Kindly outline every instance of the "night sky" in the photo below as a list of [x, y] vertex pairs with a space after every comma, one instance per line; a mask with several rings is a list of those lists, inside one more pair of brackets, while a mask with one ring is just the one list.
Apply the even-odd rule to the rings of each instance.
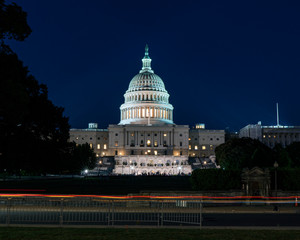
[[141, 70], [145, 44], [148, 43], [153, 71], [162, 78], [170, 95], [170, 102], [174, 107], [174, 123], [179, 124], [188, 124], [192, 126], [196, 123], [205, 123], [208, 129], [224, 129], [228, 127], [232, 131], [236, 131], [248, 124], [262, 121], [262, 125], [276, 125], [276, 102], [279, 102], [280, 114], [280, 123], [284, 125], [300, 125], [299, 83], [300, 69], [300, 1], [189, 1], [145, 1], [57, 0], [15, 0], [28, 14], [28, 22], [34, 32], [23, 42], [7, 41], [38, 81], [47, 84], [49, 91], [49, 98], [57, 105], [65, 108], [65, 115], [70, 117], [70, 123], [73, 128], [86, 128], [89, 122], [98, 122], [100, 128], [106, 128], [110, 124], [117, 124], [120, 120], [119, 106], [124, 102], [123, 95], [128, 88], [130, 80]]

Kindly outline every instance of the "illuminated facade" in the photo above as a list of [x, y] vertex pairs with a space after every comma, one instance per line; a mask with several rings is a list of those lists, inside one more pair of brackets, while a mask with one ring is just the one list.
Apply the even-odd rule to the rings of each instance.
[[110, 156], [114, 156], [115, 162], [114, 174], [165, 174], [169, 175], [190, 174], [192, 169], [188, 162], [189, 157], [209, 157], [214, 154], [214, 150], [217, 145], [224, 143], [225, 139], [225, 132], [222, 130], [206, 130], [204, 124], [197, 124], [195, 129], [190, 130], [188, 125], [176, 125], [173, 121], [173, 107], [169, 102], [169, 95], [161, 78], [155, 74], [151, 67], [151, 60], [149, 56], [148, 46], [146, 46], [144, 58], [142, 60], [142, 68], [138, 74], [132, 79], [127, 90], [124, 95], [124, 102], [120, 107], [120, 120], [119, 124], [109, 125], [108, 129], [98, 129], [97, 126], [92, 124], [88, 129], [71, 129], [70, 134], [70, 141], [74, 141], [79, 144], [87, 142], [95, 151], [98, 157]]
[[294, 142], [299, 142], [300, 140], [300, 126], [285, 126], [279, 125], [279, 123], [275, 126], [262, 126], [261, 122], [256, 123], [258, 124], [250, 124], [246, 126], [239, 131], [239, 137], [248, 137], [253, 139], [257, 139], [266, 145], [271, 148], [275, 147], [276, 144], [279, 144], [285, 147], [293, 143]]
[[175, 125], [173, 122], [173, 107], [169, 102], [169, 95], [161, 78], [155, 74], [151, 67], [151, 58], [149, 57], [148, 46], [146, 45], [144, 58], [142, 60], [142, 68], [139, 73], [131, 81], [128, 89], [124, 95], [125, 102], [120, 106], [121, 118], [119, 125], [109, 125], [109, 147], [115, 151], [115, 156], [116, 163], [114, 173], [119, 174], [191, 174], [191, 167], [188, 163], [188, 135], [189, 127], [186, 125]]

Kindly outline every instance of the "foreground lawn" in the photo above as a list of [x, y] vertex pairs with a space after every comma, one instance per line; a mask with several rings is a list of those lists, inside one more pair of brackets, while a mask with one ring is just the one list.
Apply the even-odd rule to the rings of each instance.
[[293, 240], [300, 239], [300, 231], [286, 230], [208, 230], [186, 229], [104, 229], [72, 228], [59, 228], [13, 227], [0, 227], [0, 239], [11, 240], [91, 240], [95, 239], [100, 240], [124, 240], [130, 240], [141, 239], [145, 240], [149, 239], [153, 240], [168, 239], [172, 240], [191, 239], [196, 239], [200, 240], [204, 239], [213, 240], [240, 240], [238, 239], [247, 240], [251, 239], [260, 240], [270, 239], [275, 240], [284, 240], [289, 239]]

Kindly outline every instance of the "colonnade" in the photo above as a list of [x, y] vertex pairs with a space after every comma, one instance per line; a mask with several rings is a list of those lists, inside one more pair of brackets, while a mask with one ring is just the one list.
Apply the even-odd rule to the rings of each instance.
[[121, 110], [121, 120], [129, 119], [146, 118], [150, 117], [151, 118], [156, 118], [170, 120], [171, 120], [172, 122], [173, 118], [172, 110], [167, 108], [155, 107], [131, 107], [133, 108], [128, 108]]
[[125, 96], [125, 102], [138, 101], [157, 101], [168, 102], [168, 96], [167, 96], [163, 94], [142, 94], [138, 93], [140, 94], [134, 94]]

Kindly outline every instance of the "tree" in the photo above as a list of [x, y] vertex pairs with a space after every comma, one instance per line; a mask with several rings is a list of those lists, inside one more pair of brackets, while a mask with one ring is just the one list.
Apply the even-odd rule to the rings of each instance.
[[68, 118], [63, 115], [64, 108], [55, 106], [48, 98], [48, 91], [46, 85], [38, 83], [36, 79], [30, 74], [28, 70], [13, 52], [1, 49], [0, 54], [0, 152], [2, 153], [0, 167], [14, 170], [23, 169], [36, 172], [44, 172], [48, 169], [57, 170], [60, 162], [68, 153], [68, 149], [69, 127]]
[[292, 160], [290, 156], [289, 155], [289, 151], [288, 153], [287, 148], [285, 148], [280, 144], [276, 144], [274, 148], [273, 149], [276, 159], [277, 162], [280, 168], [291, 168], [292, 166]]
[[10, 4], [6, 4], [5, 5], [4, 0], [0, 0], [0, 40], [3, 42], [4, 39], [16, 39], [14, 40], [22, 41], [30, 35], [31, 31], [30, 27], [27, 23], [27, 13], [23, 11], [21, 7], [20, 7], [14, 3]]
[[13, 39], [18, 41], [22, 41], [29, 36], [31, 30], [27, 23], [27, 14], [19, 6], [14, 3], [5, 5], [4, 0], [0, 0], [0, 106], [0, 168], [12, 171], [21, 171], [21, 169], [33, 172], [61, 171], [62, 161], [68, 157], [69, 151], [69, 146], [68, 142], [69, 134], [69, 127], [68, 118], [63, 115], [64, 108], [55, 106], [48, 98], [48, 93], [47, 86], [38, 82], [29, 72], [13, 51], [4, 42], [5, 39]]
[[73, 143], [70, 143], [71, 147], [71, 151], [70, 152], [71, 154], [70, 159], [69, 170], [72, 172], [79, 172], [83, 170], [84, 169], [92, 169], [95, 167], [96, 161], [96, 156], [92, 148], [91, 149], [88, 143], [80, 145], [76, 145], [73, 141]]
[[291, 162], [291, 167], [294, 168], [300, 168], [300, 142], [295, 142], [286, 147], [286, 151]]
[[251, 168], [255, 166], [262, 167], [269, 167], [273, 166], [274, 162], [274, 152], [258, 140], [254, 139], [247, 138], [235, 139], [235, 138], [227, 141], [226, 143], [222, 144], [216, 148], [216, 154], [217, 160], [219, 164], [222, 168], [229, 169], [241, 169], [246, 167]]

